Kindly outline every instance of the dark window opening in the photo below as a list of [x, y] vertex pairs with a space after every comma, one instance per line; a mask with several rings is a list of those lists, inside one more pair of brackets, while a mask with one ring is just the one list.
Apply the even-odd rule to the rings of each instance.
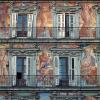
[[74, 58], [72, 58], [72, 80], [74, 80]]
[[67, 13], [65, 16], [65, 37], [69, 37], [69, 15]]
[[26, 63], [25, 65], [26, 59], [26, 57], [17, 57], [17, 61], [16, 64], [17, 62], [16, 66], [17, 64], [16, 69], [16, 76], [17, 82], [16, 80], [17, 84], [18, 85], [24, 85], [25, 84], [24, 75], [25, 71], [26, 72], [25, 68], [26, 70]]

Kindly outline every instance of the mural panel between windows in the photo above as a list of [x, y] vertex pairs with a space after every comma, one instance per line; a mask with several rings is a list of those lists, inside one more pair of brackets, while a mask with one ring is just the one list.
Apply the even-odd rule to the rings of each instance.
[[88, 84], [97, 84], [97, 66], [96, 57], [94, 51], [95, 48], [96, 50], [96, 46], [94, 45], [90, 45], [84, 48], [84, 56], [82, 60], [81, 61], [81, 73], [80, 71], [81, 75], [82, 80], [83, 80]]
[[0, 38], [3, 37], [9, 37], [9, 33], [10, 29], [9, 30], [10, 24], [10, 19], [9, 10], [10, 6], [9, 8], [9, 3], [0, 3]]
[[53, 80], [52, 82], [53, 78], [53, 61], [52, 54], [50, 52], [46, 51], [43, 51], [38, 54], [37, 63], [37, 69], [38, 81], [39, 85], [52, 85]]

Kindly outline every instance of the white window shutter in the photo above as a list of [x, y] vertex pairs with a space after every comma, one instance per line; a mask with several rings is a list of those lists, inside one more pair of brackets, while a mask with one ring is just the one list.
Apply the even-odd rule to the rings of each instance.
[[36, 39], [36, 29], [37, 25], [36, 27], [37, 22], [36, 24], [37, 14], [35, 12], [33, 15], [33, 23], [32, 21], [33, 26], [32, 30], [34, 31], [32, 31], [33, 35], [32, 33], [34, 39], [35, 37]]
[[54, 66], [55, 78], [55, 85], [59, 85], [60, 74], [59, 71], [59, 56], [55, 55], [57, 56], [54, 56]]
[[27, 32], [28, 30], [27, 36], [30, 37], [32, 36], [33, 22], [33, 14], [28, 14], [27, 17]]
[[26, 56], [26, 60], [24, 62], [24, 78], [26, 82], [27, 86], [28, 84], [28, 66], [29, 68], [28, 64], [29, 66], [28, 60], [29, 62], [29, 58], [30, 57]]
[[96, 58], [97, 66], [97, 71], [98, 81], [99, 86], [100, 84], [100, 54], [97, 54]]
[[75, 23], [76, 18], [75, 20], [75, 14], [69, 14], [69, 30], [70, 38], [74, 39], [75, 37], [75, 26], [76, 28]]
[[96, 28], [97, 26], [96, 33], [96, 38], [99, 39], [100, 39], [100, 27], [99, 29], [100, 25], [100, 13], [97, 13], [96, 16], [96, 20], [97, 18], [96, 23]]
[[[80, 74], [80, 65], [79, 56], [74, 56], [76, 57], [71, 57], [71, 64], [69, 65], [71, 65], [70, 69], [69, 73], [70, 71], [70, 77], [71, 75], [69, 82], [69, 84], [73, 86], [74, 85], [75, 86], [76, 85], [77, 86], [80, 78], [79, 77], [78, 75]], [[74, 59], [74, 69], [72, 66], [72, 59]], [[72, 78], [72, 71], [74, 71], [74, 81]]]
[[65, 37], [65, 13], [61, 14], [57, 14], [57, 38], [61, 38]]
[[10, 68], [12, 68], [8, 70], [11, 72], [10, 74], [13, 81], [12, 80], [12, 85], [16, 85], [16, 56], [10, 56], [10, 61], [11, 59], [10, 64]]
[[17, 20], [18, 14], [16, 13], [12, 13], [11, 16], [11, 29], [12, 27], [11, 31], [11, 35], [12, 37], [16, 37], [16, 32]]
[[74, 27], [75, 33], [75, 39], [79, 39], [79, 26], [80, 16], [78, 11], [75, 15], [75, 24], [74, 25], [75, 29]]
[[80, 55], [77, 55], [75, 58], [75, 85], [80, 85]]
[[63, 13], [62, 16], [62, 32], [61, 37], [63, 37], [64, 39], [65, 35], [65, 13]]
[[32, 86], [36, 85], [36, 77], [37, 79], [36, 74], [36, 56], [34, 55], [30, 57], [30, 65], [29, 72], [30, 80], [29, 80], [30, 82], [30, 86]]

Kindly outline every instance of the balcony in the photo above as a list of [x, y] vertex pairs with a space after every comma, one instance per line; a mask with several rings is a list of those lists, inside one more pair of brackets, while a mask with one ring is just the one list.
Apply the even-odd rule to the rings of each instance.
[[[7, 27], [8, 28], [1, 27], [0, 29], [2, 32], [0, 33], [2, 33], [0, 37], [0, 40], [7, 39], [4, 41], [9, 40], [14, 40], [12, 39], [17, 40], [23, 40], [23, 36], [24, 38], [25, 39], [31, 41], [37, 40], [38, 41], [42, 39], [42, 42], [44, 38], [44, 41], [48, 40], [48, 41], [52, 40], [56, 40], [67, 41], [73, 40], [71, 41], [76, 40], [74, 41], [79, 40], [77, 41], [81, 40], [84, 41], [82, 40], [88, 41], [88, 38], [91, 42], [91, 40], [95, 40], [95, 39], [99, 40], [99, 37], [96, 36], [98, 36], [97, 33], [99, 33], [99, 29], [100, 27], [66, 27], [68, 28], [64, 27], [57, 27], [59, 28], [55, 27], [35, 27], [37, 28], [33, 27], [27, 27], [27, 29], [25, 30], [27, 30], [25, 34], [23, 32], [19, 32], [17, 31], [17, 27], [11, 27], [13, 28]], [[4, 29], [6, 29], [8, 33], [4, 32], [6, 31], [3, 32]], [[31, 31], [32, 30], [34, 31]]]
[[[100, 80], [100, 76], [96, 76], [90, 75], [92, 76], [86, 75], [85, 75], [79, 76], [81, 75], [73, 76], [69, 76], [71, 75], [66, 76], [64, 75], [63, 77], [58, 75], [47, 76], [43, 76], [42, 74], [42, 76], [38, 75], [34, 76], [33, 75], [23, 76], [23, 78], [17, 79], [17, 76], [15, 75], [9, 76], [11, 75], [5, 76], [1, 75], [0, 78], [0, 88], [11, 87], [23, 87], [28, 88], [26, 87], [39, 88], [60, 88], [64, 89], [69, 88], [93, 88], [91, 89], [95, 88], [100, 87], [100, 83], [99, 82]], [[85, 79], [86, 78], [88, 79]]]

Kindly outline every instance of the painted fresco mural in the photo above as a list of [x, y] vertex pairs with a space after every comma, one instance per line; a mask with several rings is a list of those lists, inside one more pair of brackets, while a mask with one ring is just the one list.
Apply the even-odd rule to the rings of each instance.
[[[80, 13], [80, 35], [81, 39], [83, 37], [95, 37], [96, 33], [95, 26], [96, 28], [96, 14], [94, 9], [92, 8], [97, 4], [93, 3], [79, 3], [79, 6], [81, 6], [82, 9]], [[37, 26], [36, 34], [37, 32], [37, 37], [43, 37], [45, 35], [47, 37], [51, 37], [52, 35], [52, 25], [53, 27], [52, 23], [53, 19], [52, 21], [52, 4], [50, 3], [39, 3], [40, 10], [39, 11], [37, 17], [37, 23], [36, 28]], [[0, 37], [8, 37], [9, 33], [10, 21], [10, 15], [9, 13], [10, 3], [0, 3], [0, 20], [1, 18], [0, 23]], [[77, 6], [78, 4], [75, 2], [70, 2], [66, 3], [65, 1], [65, 3], [61, 2], [56, 2], [56, 6]], [[17, 7], [24, 6], [31, 6], [33, 5], [31, 4], [35, 2], [31, 2], [26, 3], [22, 2], [21, 3], [17, 3], [17, 1], [13, 3], [13, 6]]]
[[0, 38], [4, 37], [2, 38], [7, 37], [9, 37], [9, 33], [10, 29], [9, 30], [10, 25], [10, 21], [9, 8], [9, 3], [0, 3]]
[[8, 76], [8, 55], [6, 50], [5, 49], [1, 49], [3, 50], [0, 50], [0, 84], [5, 84], [3, 83], [7, 82], [8, 78], [7, 74]]
[[87, 38], [91, 37], [95, 37], [96, 33], [95, 29], [96, 25], [96, 14], [94, 8], [93, 10], [93, 6], [96, 4], [94, 3], [83, 3], [79, 5], [82, 7], [82, 10], [80, 14], [80, 28], [81, 26], [80, 33], [80, 37], [87, 37]]
[[46, 36], [47, 37], [51, 37], [51, 33], [52, 23], [52, 17], [51, 8], [49, 3], [40, 3], [40, 10], [37, 16], [37, 37], [42, 37]]
[[52, 61], [53, 63], [52, 59], [53, 61], [51, 53], [47, 51], [43, 51], [38, 54], [37, 63], [37, 70], [38, 80], [38, 84], [39, 86], [44, 85], [52, 85], [52, 84], [53, 76], [52, 78], [53, 72], [53, 66]]
[[84, 100], [97, 100], [95, 97], [91, 96], [86, 96]]
[[84, 56], [82, 60], [81, 61], [81, 78], [86, 81], [87, 84], [97, 84], [97, 68], [96, 57], [94, 51], [95, 48], [96, 50], [96, 46], [94, 45], [89, 45], [91, 46], [84, 47]]
[[8, 73], [8, 69], [9, 67], [8, 60], [8, 55], [7, 48], [9, 48], [9, 44], [0, 44], [0, 85], [4, 85], [4, 83], [7, 83], [8, 79], [8, 75], [7, 77]]
[[[96, 23], [96, 14], [94, 8], [93, 10], [93, 6], [97, 5], [94, 3], [79, 3], [79, 6], [81, 6], [82, 9], [80, 13], [80, 29], [79, 27], [80, 33], [80, 37], [82, 38], [86, 37], [84, 38], [88, 38], [91, 37], [92, 38], [96, 36], [96, 29], [95, 31]], [[52, 23], [51, 8], [52, 8], [49, 3], [42, 3], [42, 5], [40, 5], [41, 10], [40, 11], [37, 17], [37, 27], [39, 27], [40, 27], [40, 29], [38, 28], [37, 30], [37, 34], [39, 37], [39, 34], [43, 34], [43, 32], [46, 32], [48, 37], [52, 36], [51, 35], [51, 30], [49, 29], [52, 29], [47, 27], [52, 27]], [[56, 6], [77, 6], [78, 4], [75, 2], [64, 3], [60, 1], [57, 1], [56, 4]]]

